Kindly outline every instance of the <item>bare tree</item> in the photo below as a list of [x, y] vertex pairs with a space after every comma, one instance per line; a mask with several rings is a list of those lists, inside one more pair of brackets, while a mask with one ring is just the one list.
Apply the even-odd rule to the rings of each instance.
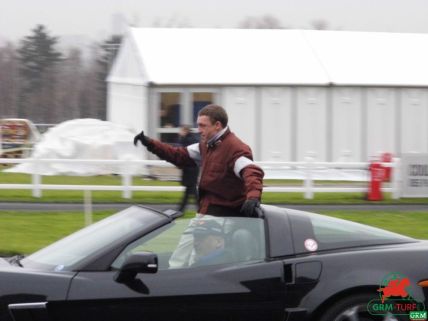
[[239, 25], [239, 28], [246, 29], [284, 29], [279, 20], [275, 17], [269, 14], [264, 15], [256, 17], [248, 17], [243, 20]]
[[28, 118], [37, 123], [55, 123], [69, 119], [89, 117], [93, 118], [106, 119], [106, 98], [107, 92], [106, 79], [121, 43], [121, 36], [114, 35], [101, 43], [94, 43], [92, 55], [89, 59], [84, 59], [81, 50], [77, 48], [70, 49], [65, 55], [54, 49], [58, 38], [49, 36], [44, 26], [40, 25], [33, 29], [31, 35], [24, 38], [16, 49], [11, 43], [0, 49], [0, 117], [17, 117]]
[[318, 30], [325, 30], [329, 29], [329, 25], [328, 22], [322, 19], [319, 19], [312, 21], [312, 25], [313, 29]]
[[83, 90], [84, 84], [84, 78], [85, 74], [81, 50], [77, 48], [71, 48], [58, 71], [58, 79], [56, 83], [55, 94], [56, 105], [59, 112], [57, 116], [57, 121], [60, 121], [77, 118], [81, 117], [79, 106], [79, 100]]
[[105, 98], [106, 92], [104, 88], [105, 84], [105, 79], [100, 79], [100, 75], [102, 74], [102, 67], [99, 63], [99, 45], [97, 45], [93, 52], [92, 58], [83, 74], [82, 83], [83, 88], [79, 96], [78, 109], [79, 109], [80, 117], [85, 118], [90, 117], [92, 118], [105, 119], [106, 109], [106, 100]]
[[173, 15], [168, 18], [164, 19], [165, 18], [158, 18], [153, 22], [153, 26], [156, 28], [191, 28], [192, 26], [188, 23], [187, 19], [176, 15]]
[[122, 40], [122, 35], [112, 35], [101, 44], [96, 52], [96, 59], [97, 65], [93, 67], [93, 71], [94, 71], [97, 77], [95, 81], [97, 85], [97, 105], [94, 111], [97, 118], [104, 119], [106, 118], [107, 90], [107, 84], [106, 79], [109, 73], [111, 68], [120, 48]]

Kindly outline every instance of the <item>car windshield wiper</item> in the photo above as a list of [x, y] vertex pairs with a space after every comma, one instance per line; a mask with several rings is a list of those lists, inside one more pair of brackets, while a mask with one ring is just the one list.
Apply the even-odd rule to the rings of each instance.
[[20, 261], [26, 256], [23, 255], [18, 255], [14, 256], [9, 259], [9, 263], [12, 265], [17, 265], [15, 266], [23, 267], [23, 266]]

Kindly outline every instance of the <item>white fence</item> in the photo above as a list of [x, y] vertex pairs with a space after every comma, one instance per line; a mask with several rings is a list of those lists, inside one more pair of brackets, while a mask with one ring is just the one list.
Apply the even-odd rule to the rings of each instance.
[[[54, 184], [42, 184], [42, 175], [38, 174], [32, 174], [32, 184], [0, 184], [0, 189], [31, 190], [34, 197], [42, 197], [42, 190], [67, 190], [96, 191], [122, 191], [123, 198], [132, 198], [132, 191], [184, 191], [183, 187], [179, 186], [138, 186], [132, 185], [132, 175], [128, 169], [138, 165], [172, 167], [174, 166], [164, 161], [146, 160], [104, 160], [82, 159], [40, 159], [34, 158], [20, 159], [0, 158], [0, 164], [34, 163], [37, 169], [37, 164], [50, 163], [62, 163], [102, 165], [114, 165], [122, 169], [122, 185], [76, 185]], [[281, 169], [297, 169], [304, 172], [303, 186], [264, 186], [263, 193], [278, 192], [303, 192], [306, 199], [312, 199], [315, 193], [322, 192], [338, 192], [342, 193], [347, 192], [367, 192], [368, 187], [323, 186], [315, 186], [314, 172], [319, 168], [336, 169], [353, 169], [368, 170], [369, 163], [359, 162], [316, 162], [309, 158], [304, 162], [257, 162], [264, 170]], [[388, 187], [383, 187], [382, 192], [391, 192], [394, 199], [400, 198], [400, 159], [394, 158], [392, 163], [381, 163], [386, 167], [392, 167], [392, 175], [391, 182]], [[85, 195], [90, 195], [90, 193], [85, 193]]]

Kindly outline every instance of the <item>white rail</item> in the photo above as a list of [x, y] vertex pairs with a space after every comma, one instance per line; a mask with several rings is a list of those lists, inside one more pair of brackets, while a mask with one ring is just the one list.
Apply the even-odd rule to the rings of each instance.
[[[174, 166], [164, 161], [154, 160], [105, 160], [83, 159], [44, 159], [30, 158], [22, 159], [0, 158], [0, 164], [34, 163], [36, 168], [38, 164], [51, 163], [60, 163], [108, 165], [115, 165], [122, 169], [122, 185], [78, 185], [56, 184], [42, 184], [42, 174], [32, 174], [32, 184], [0, 184], [0, 189], [31, 190], [34, 197], [42, 197], [42, 190], [70, 190], [93, 191], [122, 191], [122, 198], [131, 198], [134, 191], [163, 191], [168, 192], [185, 190], [180, 186], [138, 186], [132, 185], [132, 178], [133, 174], [128, 170], [133, 165], [148, 165], [160, 167], [172, 167]], [[257, 164], [266, 170], [271, 169], [298, 169], [305, 172], [305, 176], [302, 186], [268, 186], [264, 187], [263, 192], [277, 192], [281, 193], [290, 192], [303, 192], [306, 199], [312, 199], [315, 193], [322, 192], [326, 193], [335, 192], [367, 192], [368, 187], [349, 187], [315, 186], [313, 175], [314, 170], [321, 168], [340, 169], [368, 169], [369, 163], [361, 162], [316, 162], [309, 158], [303, 162], [257, 162]], [[393, 198], [398, 199], [400, 196], [400, 172], [399, 159], [395, 158], [392, 163], [381, 163], [386, 167], [393, 167], [390, 187], [382, 187], [382, 192], [391, 192]]]

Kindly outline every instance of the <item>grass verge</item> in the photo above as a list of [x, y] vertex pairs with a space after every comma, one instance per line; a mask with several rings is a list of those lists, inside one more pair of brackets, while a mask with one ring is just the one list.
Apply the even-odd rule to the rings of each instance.
[[416, 212], [405, 212], [397, 211], [393, 212], [377, 211], [376, 212], [370, 211], [319, 211], [319, 213], [344, 219], [380, 228], [419, 239], [428, 239], [428, 229], [426, 228], [428, 225], [428, 212], [424, 212], [420, 211]]
[[[0, 211], [0, 253], [4, 256], [19, 254], [31, 253], [77, 230], [84, 226], [84, 216], [82, 212], [26, 212]], [[428, 231], [426, 227], [428, 224], [428, 213], [424, 212], [378, 212], [356, 211], [320, 211], [320, 213], [382, 228], [413, 237], [424, 239], [428, 239]], [[93, 217], [95, 222], [113, 213], [115, 211], [95, 211]], [[186, 217], [193, 216], [194, 212], [187, 212]]]
[[[262, 203], [271, 204], [386, 204], [428, 204], [428, 198], [403, 198], [398, 200], [392, 199], [390, 193], [384, 193], [384, 200], [375, 202], [365, 200], [365, 193], [316, 193], [314, 199], [305, 199], [303, 193], [291, 192], [285, 193], [264, 193], [262, 199]], [[106, 191], [95, 191], [91, 193], [93, 203], [126, 203], [149, 204], [174, 204], [178, 203], [182, 196], [182, 192], [133, 192], [131, 199], [122, 198], [122, 192]], [[31, 191], [27, 190], [0, 190], [0, 202], [29, 202], [52, 203], [83, 203], [84, 195], [84, 191], [43, 191], [41, 198], [36, 198], [31, 195]]]

